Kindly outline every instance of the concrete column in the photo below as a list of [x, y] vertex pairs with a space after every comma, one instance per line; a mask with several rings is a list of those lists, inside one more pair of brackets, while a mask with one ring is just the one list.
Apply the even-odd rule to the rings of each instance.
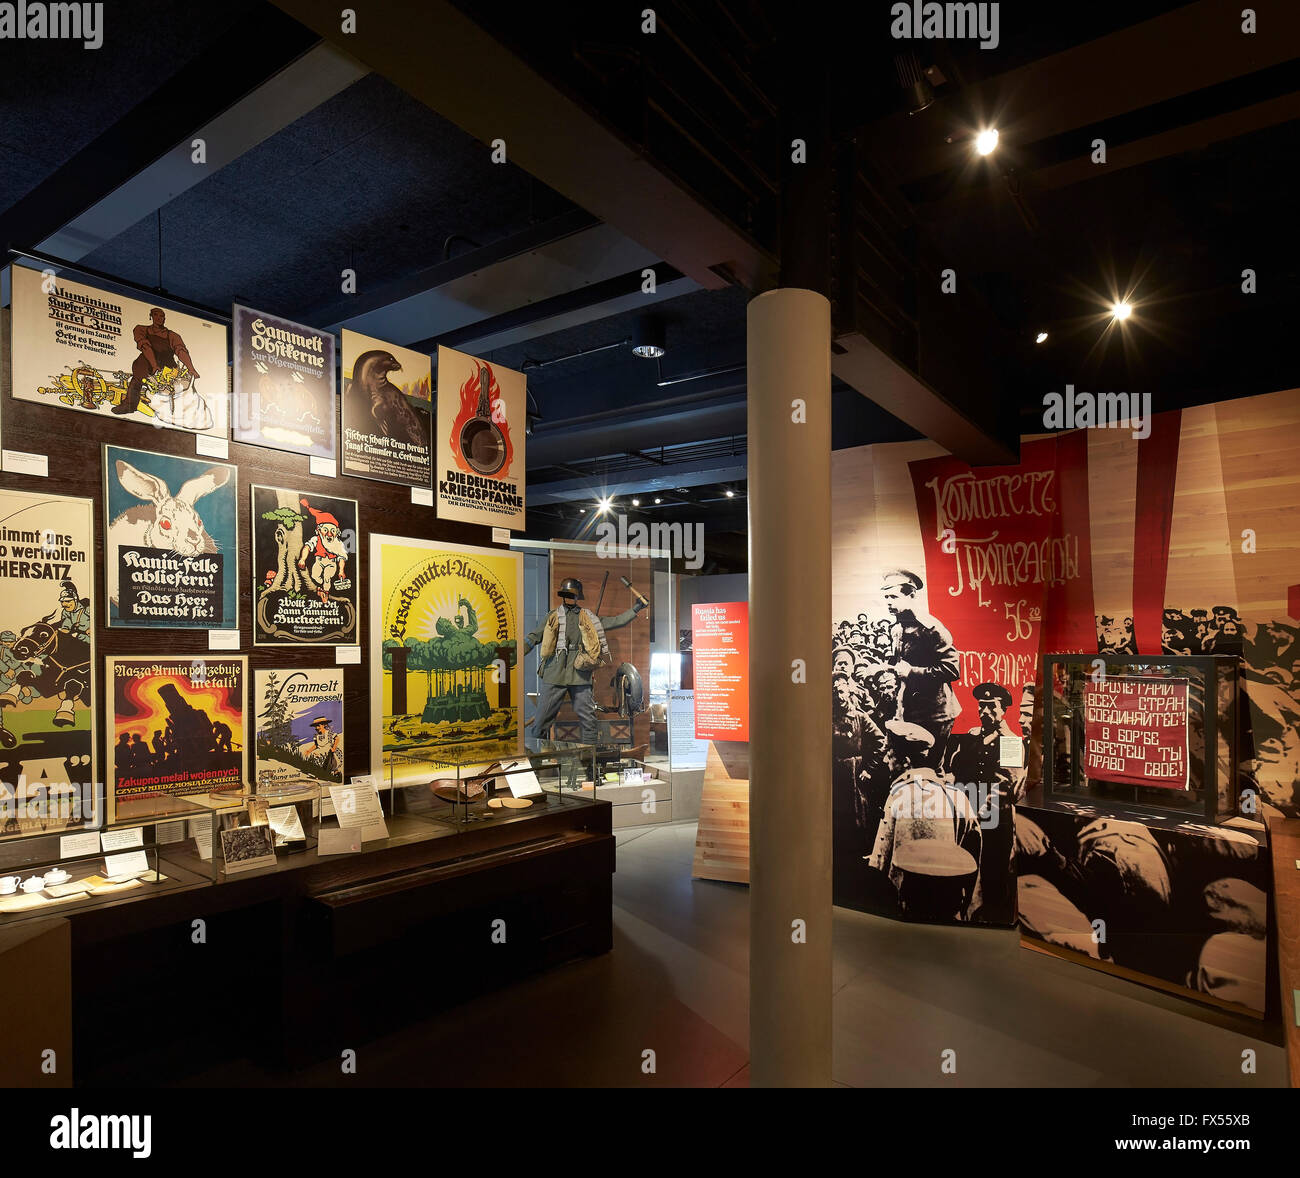
[[[832, 900], [830, 610], [830, 304], [824, 296], [806, 289], [782, 288], [760, 295], [749, 304], [747, 322], [750, 630], [750, 1076], [752, 1086], [829, 1086], [831, 1079], [831, 926]], [[795, 927], [803, 921], [802, 943]]]

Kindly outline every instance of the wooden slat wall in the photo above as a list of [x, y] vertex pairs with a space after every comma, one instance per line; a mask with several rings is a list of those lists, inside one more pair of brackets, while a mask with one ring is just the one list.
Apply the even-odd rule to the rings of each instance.
[[1234, 575], [1215, 406], [1196, 406], [1183, 412], [1182, 416], [1165, 597], [1165, 607], [1185, 610], [1210, 608], [1216, 604], [1235, 605], [1237, 597]]
[[1138, 443], [1128, 429], [1089, 430], [1088, 437], [1088, 475], [1094, 612], [1122, 619], [1133, 614], [1133, 577]]
[[864, 610], [874, 617], [882, 615], [885, 608], [879, 598], [881, 572], [891, 567], [906, 567], [925, 575], [924, 549], [908, 463], [946, 453], [935, 443], [923, 441], [872, 446], [834, 451], [831, 456], [832, 494], [832, 619], [854, 618]]
[[747, 742], [711, 742], [707, 753], [692, 873], [691, 877], [749, 884], [749, 746]]

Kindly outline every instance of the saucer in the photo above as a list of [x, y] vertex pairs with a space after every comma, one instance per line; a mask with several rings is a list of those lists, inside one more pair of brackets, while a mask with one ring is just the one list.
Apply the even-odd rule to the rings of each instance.
[[68, 872], [60, 868], [57, 868], [45, 873], [43, 877], [43, 883], [46, 885], [56, 885], [67, 881], [70, 877]]

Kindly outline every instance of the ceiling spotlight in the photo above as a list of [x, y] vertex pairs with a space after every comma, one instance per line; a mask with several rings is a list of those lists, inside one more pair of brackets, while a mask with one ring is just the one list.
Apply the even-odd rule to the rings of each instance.
[[655, 504], [658, 505], [662, 503], [662, 500], [659, 498], [655, 498], [654, 501]]
[[726, 497], [730, 498], [734, 497], [735, 493], [733, 489], [727, 489], [725, 492]]
[[631, 501], [633, 507], [640, 507], [640, 500], [637, 498], [633, 498]]
[[632, 337], [632, 353], [641, 358], [659, 358], [665, 354], [665, 327], [663, 319], [654, 315], [642, 315], [636, 322]]
[[1132, 305], [1126, 300], [1119, 300], [1112, 304], [1111, 309], [1111, 314], [1114, 319], [1122, 321], [1128, 319], [1132, 312]]
[[978, 133], [975, 140], [975, 148], [980, 155], [987, 156], [996, 148], [999, 136], [997, 129], [989, 128]]
[[1048, 339], [1048, 333], [1045, 331], [1041, 331], [1037, 333], [1035, 341], [1038, 345], [1044, 342]]
[[925, 109], [935, 101], [935, 94], [926, 71], [922, 70], [918, 57], [913, 51], [895, 55], [894, 62], [898, 81], [906, 96], [906, 103], [909, 114], [915, 114]]
[[598, 500], [598, 508], [601, 513], [608, 513], [610, 509], [612, 501], [612, 497], [606, 497]]
[[580, 514], [585, 514], [586, 509], [581, 509], [580, 507]]

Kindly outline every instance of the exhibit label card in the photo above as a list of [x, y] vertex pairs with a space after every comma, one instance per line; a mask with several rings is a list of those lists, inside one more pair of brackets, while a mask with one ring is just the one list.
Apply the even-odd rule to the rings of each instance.
[[134, 876], [151, 870], [146, 852], [141, 850], [127, 853], [105, 856], [105, 873], [111, 880]]
[[0, 698], [0, 725], [4, 738], [0, 746], [0, 836], [28, 834], [45, 827], [52, 815], [45, 811], [45, 796], [63, 826], [81, 825], [95, 816], [95, 633], [93, 504], [90, 500], [0, 489]]
[[498, 785], [503, 785], [516, 799], [542, 795], [543, 791], [536, 774], [532, 769], [530, 761], [526, 759], [502, 760], [501, 766], [505, 773], [497, 779]]
[[320, 856], [351, 853], [359, 853], [362, 848], [361, 830], [357, 828], [333, 827], [323, 827], [319, 830], [317, 853]]
[[432, 421], [430, 357], [344, 328], [342, 332], [343, 412], [343, 473], [386, 482], [428, 488], [432, 481]]
[[378, 793], [372, 781], [363, 783], [354, 780], [350, 785], [329, 786], [329, 792], [340, 827], [348, 829], [359, 829], [362, 842], [388, 838], [388, 832]]
[[95, 832], [64, 836], [60, 837], [60, 858], [65, 859], [92, 856], [99, 854], [102, 849], [99, 834]]
[[109, 626], [201, 630], [238, 630], [237, 470], [233, 465], [107, 445], [103, 452], [105, 491], [105, 570]]
[[358, 632], [357, 501], [297, 490], [255, 486], [251, 487], [254, 636], [255, 645], [280, 645], [284, 646], [356, 644]]
[[205, 819], [190, 819], [189, 824], [190, 836], [194, 838], [200, 858], [205, 861], [211, 860], [213, 853], [212, 821]]
[[125, 830], [105, 831], [101, 833], [101, 849], [105, 852], [113, 852], [143, 846], [143, 827], [133, 827]]
[[0, 457], [0, 463], [6, 473], [23, 474], [35, 477], [49, 477], [48, 456], [44, 454], [10, 450], [5, 449]]
[[335, 340], [334, 334], [235, 304], [232, 310], [234, 419], [232, 433], [236, 441], [333, 459], [336, 454], [336, 405]]
[[222, 324], [113, 293], [63, 277], [49, 277], [19, 264], [12, 267], [13, 397], [80, 413], [181, 430], [224, 438], [228, 433], [227, 330]]
[[439, 517], [484, 525], [524, 529], [525, 477], [526, 379], [523, 374], [441, 345], [438, 350], [437, 398], [436, 485]]
[[343, 673], [339, 670], [259, 669], [254, 672], [254, 693], [256, 724], [256, 779], [259, 792], [310, 785], [343, 783], [344, 751]]
[[269, 826], [276, 835], [276, 845], [280, 846], [287, 842], [305, 840], [305, 834], [296, 807], [292, 805], [269, 808], [267, 814]]

